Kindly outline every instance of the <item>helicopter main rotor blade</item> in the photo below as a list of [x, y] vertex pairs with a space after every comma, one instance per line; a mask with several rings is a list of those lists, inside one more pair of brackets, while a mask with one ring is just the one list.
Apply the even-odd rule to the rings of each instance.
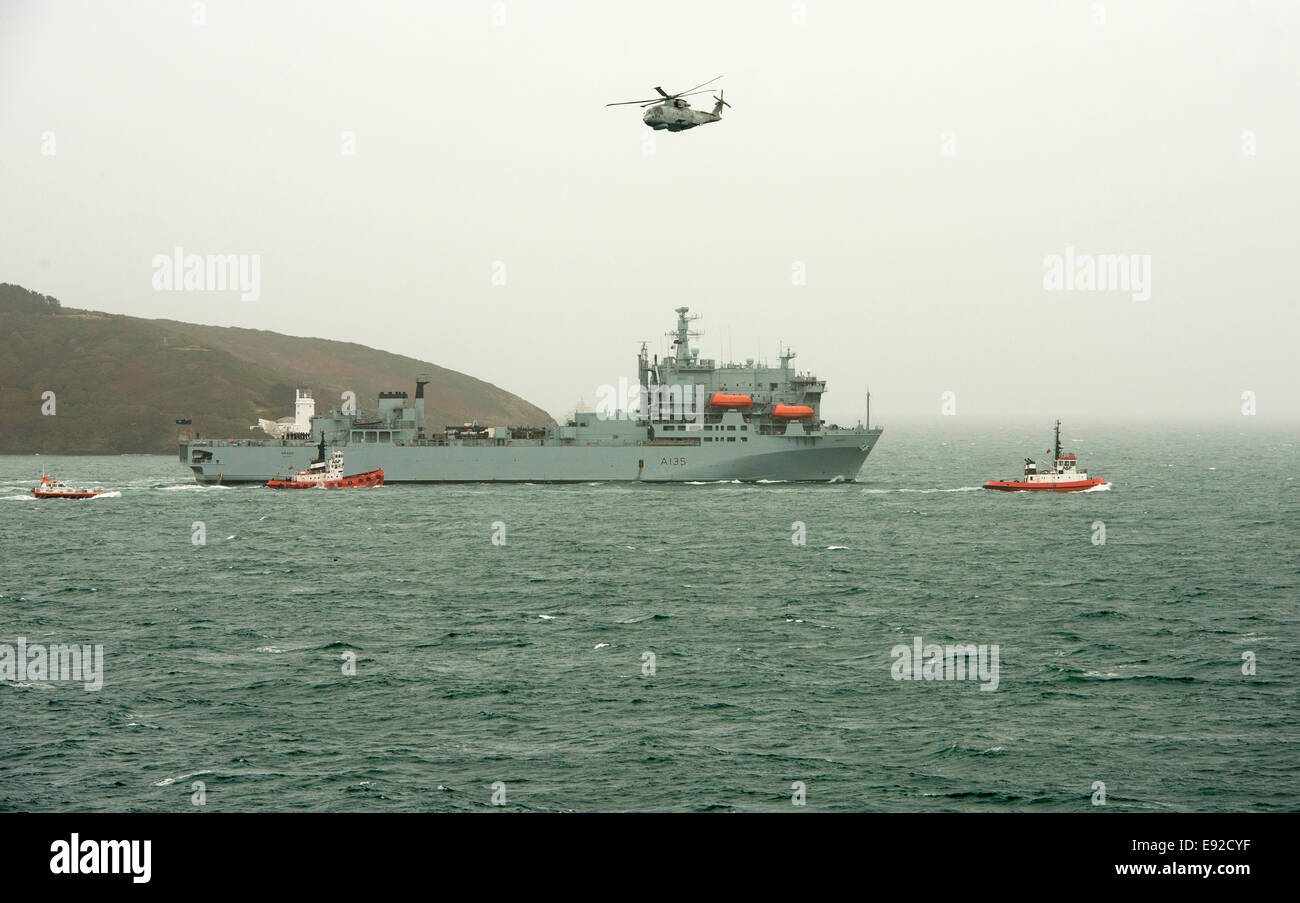
[[642, 106], [649, 106], [655, 104], [661, 104], [684, 97], [693, 96], [700, 94], [709, 93], [706, 91], [697, 91], [681, 95], [672, 95], [665, 98], [649, 101], [642, 103]]
[[656, 98], [605, 104], [606, 106], [627, 105], [636, 105], [647, 106], [685, 97], [708, 93], [708, 91], [699, 89], [724, 76], [720, 76], [687, 91], [674, 94], [668, 94], [660, 87], [656, 86], [655, 90], [662, 96]]
[[683, 95], [672, 95], [661, 99], [648, 101], [641, 104], [643, 108], [647, 106], [662, 104], [679, 99], [680, 97], [693, 96], [700, 94], [709, 93], [706, 91], [698, 91]]
[[687, 93], [694, 92], [698, 89], [710, 84], [720, 79], [725, 76], [719, 76], [705, 82], [677, 94], [671, 96], [677, 97], [686, 95]]

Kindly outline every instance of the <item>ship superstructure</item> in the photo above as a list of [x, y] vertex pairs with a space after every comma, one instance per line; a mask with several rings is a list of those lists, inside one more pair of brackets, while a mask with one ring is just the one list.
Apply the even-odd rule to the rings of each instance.
[[181, 443], [180, 458], [202, 483], [265, 482], [309, 466], [321, 440], [328, 448], [346, 449], [349, 467], [358, 471], [384, 470], [386, 483], [422, 482], [751, 481], [853, 481], [882, 431], [863, 423], [850, 429], [826, 424], [819, 415], [826, 382], [792, 367], [793, 351], [785, 350], [774, 368], [753, 362], [721, 365], [699, 355], [688, 307], [680, 307], [667, 353], [651, 357], [644, 343], [637, 360], [639, 384], [626, 394], [611, 390], [598, 410], [576, 412], [564, 422], [543, 427], [487, 426], [469, 423], [432, 429], [425, 424], [424, 391], [428, 379], [418, 378], [413, 401], [404, 391], [381, 393], [375, 416], [336, 411], [311, 417], [308, 436], [296, 433], [264, 440], [188, 440]]
[[311, 421], [315, 414], [315, 404], [311, 391], [298, 389], [295, 393], [295, 416], [281, 418], [276, 421], [259, 418], [257, 425], [250, 426], [250, 430], [261, 429], [267, 435], [274, 439], [292, 438], [299, 439], [311, 439]]

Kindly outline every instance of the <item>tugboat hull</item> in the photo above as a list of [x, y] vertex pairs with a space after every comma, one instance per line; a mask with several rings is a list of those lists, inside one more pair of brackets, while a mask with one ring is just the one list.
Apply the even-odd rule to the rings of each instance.
[[1105, 483], [1104, 478], [1091, 478], [1086, 480], [1063, 482], [1040, 482], [1032, 483], [1016, 481], [991, 481], [984, 484], [985, 489], [1005, 491], [1037, 491], [1060, 492], [1072, 492], [1085, 490]]
[[370, 472], [328, 480], [318, 481], [271, 480], [267, 482], [268, 488], [277, 489], [304, 489], [323, 488], [327, 489], [360, 488], [379, 486], [384, 484], [384, 473], [381, 468]]

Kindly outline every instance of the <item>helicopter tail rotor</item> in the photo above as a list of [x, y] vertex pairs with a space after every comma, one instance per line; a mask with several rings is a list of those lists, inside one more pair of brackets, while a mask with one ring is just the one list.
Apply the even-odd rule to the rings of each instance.
[[721, 111], [724, 106], [729, 108], [732, 106], [724, 100], [725, 94], [725, 90], [720, 90], [719, 95], [714, 95], [715, 105], [713, 112], [716, 115], [721, 116]]

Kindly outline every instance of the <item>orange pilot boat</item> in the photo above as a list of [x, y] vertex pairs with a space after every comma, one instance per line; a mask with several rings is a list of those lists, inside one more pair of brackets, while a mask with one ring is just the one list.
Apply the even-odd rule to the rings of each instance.
[[321, 450], [321, 458], [311, 463], [307, 470], [297, 471], [291, 469], [289, 480], [273, 479], [265, 484], [271, 489], [303, 489], [322, 488], [327, 489], [358, 488], [380, 486], [384, 484], [384, 473], [382, 468], [359, 474], [345, 475], [343, 450], [335, 450], [326, 462], [323, 456], [324, 450], [324, 441], [322, 437]]
[[30, 490], [37, 499], [88, 499], [103, 494], [104, 490], [94, 490], [71, 486], [60, 480], [52, 478], [43, 474], [39, 486]]
[[1019, 480], [991, 481], [984, 484], [985, 489], [1008, 491], [1036, 491], [1069, 492], [1081, 491], [1105, 484], [1104, 478], [1090, 478], [1085, 471], [1078, 470], [1076, 455], [1062, 453], [1059, 435], [1060, 421], [1055, 424], [1054, 465], [1051, 469], [1039, 472], [1035, 460], [1026, 458], [1023, 478]]

